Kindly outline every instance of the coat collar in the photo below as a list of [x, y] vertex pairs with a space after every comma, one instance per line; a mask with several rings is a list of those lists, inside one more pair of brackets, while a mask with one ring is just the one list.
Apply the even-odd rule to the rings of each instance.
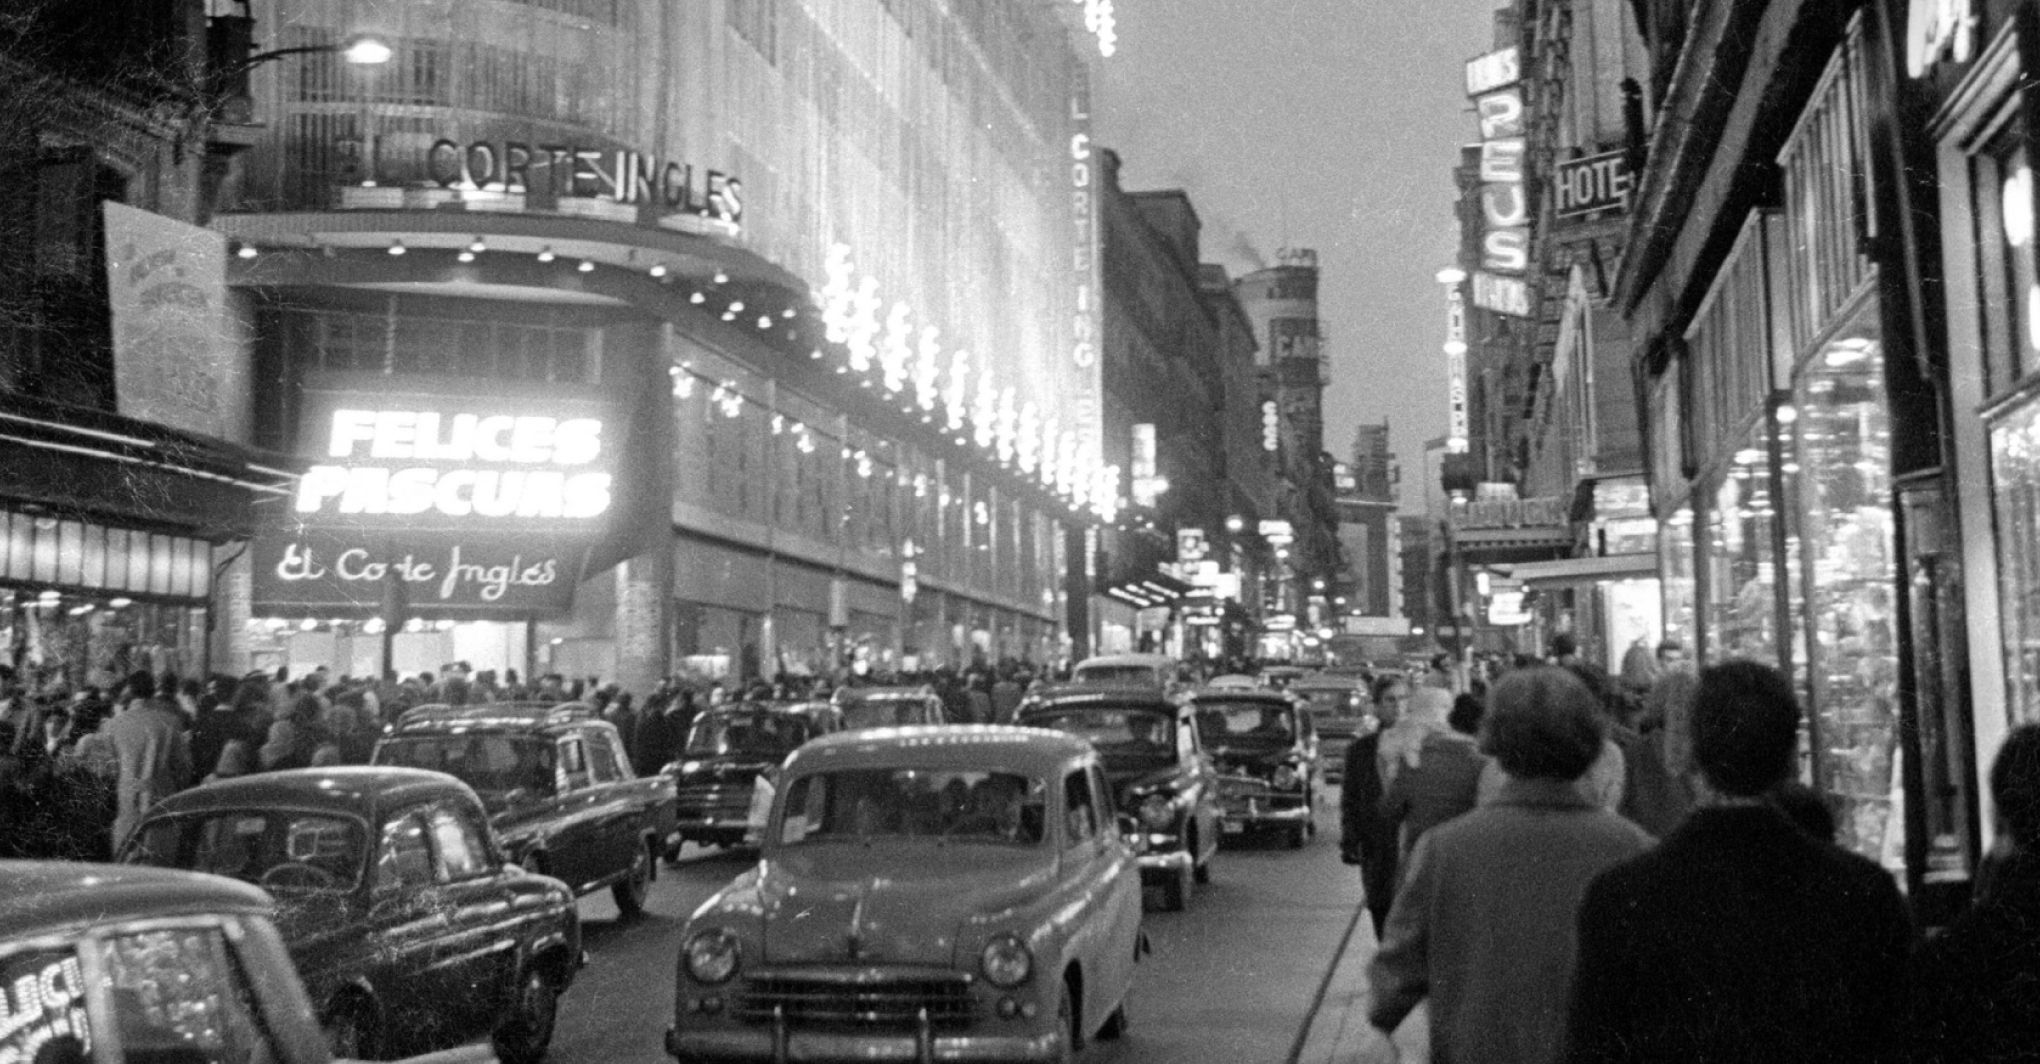
[[1527, 779], [1504, 775], [1504, 781], [1490, 804], [1553, 809], [1593, 809], [1599, 807], [1582, 793], [1577, 780]]

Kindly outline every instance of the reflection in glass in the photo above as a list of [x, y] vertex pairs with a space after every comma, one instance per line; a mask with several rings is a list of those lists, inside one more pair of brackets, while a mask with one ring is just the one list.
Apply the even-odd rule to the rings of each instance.
[[2021, 407], [2001, 417], [1991, 429], [1992, 475], [2007, 690], [2007, 705], [2012, 722], [2021, 723], [2040, 719], [2040, 533], [2040, 433], [2040, 400], [2030, 400]]
[[1772, 532], [1777, 513], [1771, 493], [1770, 464], [1760, 427], [1748, 432], [1727, 469], [1713, 477], [1708, 492], [1706, 547], [1709, 557], [1706, 612], [1707, 635], [1705, 656], [1708, 663], [1743, 657], [1777, 665], [1780, 660], [1777, 621], [1776, 579], [1777, 562]]
[[1797, 381], [1796, 463], [1799, 468], [1799, 511], [1811, 652], [1808, 674], [1819, 745], [1815, 751], [1816, 783], [1838, 814], [1839, 842], [1894, 869], [1903, 868], [1903, 793], [1899, 767], [1894, 523], [1891, 502], [1889, 416], [1884, 393], [1883, 357], [1872, 306], [1807, 362]]

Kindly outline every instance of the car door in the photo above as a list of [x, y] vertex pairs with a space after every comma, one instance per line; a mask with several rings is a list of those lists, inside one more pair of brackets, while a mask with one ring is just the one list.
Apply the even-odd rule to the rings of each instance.
[[577, 893], [586, 891], [603, 866], [599, 819], [585, 744], [579, 732], [570, 732], [556, 737], [556, 792], [549, 815], [548, 872], [566, 883]]
[[448, 927], [434, 963], [441, 969], [439, 980], [453, 988], [453, 993], [440, 1006], [455, 1013], [449, 1026], [457, 1026], [463, 1038], [479, 1037], [493, 1030], [515, 984], [517, 941], [510, 900], [491, 855], [479, 810], [452, 800], [441, 800], [424, 809], [433, 852], [434, 878], [442, 895]]
[[633, 868], [643, 845], [638, 835], [641, 806], [614, 728], [589, 726], [580, 732], [588, 761], [592, 809], [597, 833], [599, 850], [597, 878], [605, 878], [619, 875]]
[[421, 807], [413, 805], [386, 814], [380, 825], [365, 938], [381, 946], [367, 955], [372, 958], [366, 973], [383, 1013], [383, 1036], [401, 1045], [417, 1041], [436, 1043], [448, 1035], [437, 1008], [456, 989], [438, 960], [446, 952], [450, 922], [442, 888], [437, 881], [426, 818]]
[[[1068, 950], [1094, 977], [1086, 980], [1082, 1015], [1101, 1018], [1114, 1008], [1130, 971], [1132, 948], [1119, 949], [1125, 880], [1119, 862], [1129, 860], [1120, 841], [1108, 792], [1098, 792], [1092, 770], [1080, 764], [1066, 771], [1063, 778], [1062, 880], [1078, 905], [1079, 917], [1071, 926]], [[1138, 905], [1138, 887], [1133, 896]]]

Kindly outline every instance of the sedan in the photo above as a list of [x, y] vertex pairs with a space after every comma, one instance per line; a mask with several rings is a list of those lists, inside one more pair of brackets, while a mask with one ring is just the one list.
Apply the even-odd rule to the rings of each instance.
[[1116, 1038], [1125, 1030], [1127, 997], [1142, 944], [1139, 871], [1111, 813], [1109, 786], [1096, 752], [1084, 742], [1037, 730], [995, 726], [921, 726], [840, 733], [807, 743], [788, 759], [768, 822], [759, 863], [701, 906], [685, 927], [678, 963], [675, 1021], [667, 1036], [668, 1051], [682, 1062], [819, 1060], [1068, 1061], [1091, 1037]]
[[488, 1036], [504, 1064], [533, 1064], [543, 1058], [552, 1036], [559, 995], [570, 986], [581, 964], [581, 934], [572, 894], [564, 884], [505, 861], [474, 791], [445, 773], [389, 768], [331, 768], [273, 772], [210, 784], [176, 794], [153, 808], [122, 850], [121, 861], [211, 873], [261, 886], [277, 899], [283, 941], [305, 984], [334, 1056], [367, 1059], [435, 1050]]

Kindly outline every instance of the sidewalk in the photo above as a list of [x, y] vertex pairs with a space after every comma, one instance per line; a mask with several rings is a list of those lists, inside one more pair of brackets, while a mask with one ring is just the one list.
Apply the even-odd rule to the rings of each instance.
[[[1330, 974], [1321, 999], [1309, 1020], [1299, 1051], [1290, 1064], [1348, 1064], [1355, 1060], [1369, 1027], [1366, 1011], [1368, 997], [1367, 966], [1377, 947], [1375, 932], [1364, 908], [1360, 906]], [[1429, 1064], [1428, 1009], [1420, 1003], [1393, 1035], [1404, 1064]]]

